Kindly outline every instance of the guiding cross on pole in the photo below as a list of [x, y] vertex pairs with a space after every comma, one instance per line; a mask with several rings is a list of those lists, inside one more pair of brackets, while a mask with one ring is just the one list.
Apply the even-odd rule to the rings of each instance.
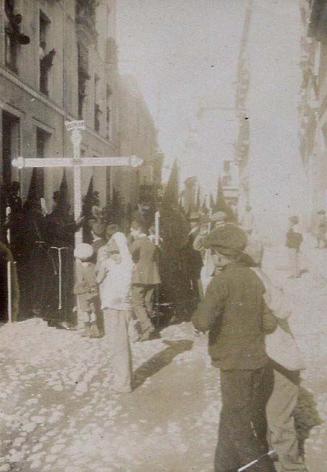
[[[86, 129], [84, 119], [77, 121], [65, 121], [67, 131], [71, 131], [71, 139], [73, 146], [73, 158], [66, 157], [30, 158], [18, 157], [12, 161], [12, 165], [18, 169], [29, 168], [51, 168], [60, 167], [64, 168], [73, 167], [74, 197], [74, 217], [76, 221], [81, 216], [82, 206], [81, 181], [81, 167], [104, 167], [125, 166], [138, 167], [143, 163], [143, 159], [134, 156], [104, 157], [80, 157], [80, 146], [82, 138], [81, 131]], [[80, 229], [75, 235], [75, 244], [81, 243], [82, 238], [82, 234]]]

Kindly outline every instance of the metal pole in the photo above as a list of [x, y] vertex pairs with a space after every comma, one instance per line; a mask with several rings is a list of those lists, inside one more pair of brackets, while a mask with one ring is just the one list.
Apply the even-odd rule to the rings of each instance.
[[[160, 242], [160, 212], [158, 209], [155, 213], [155, 244], [157, 248], [157, 250], [159, 250]], [[155, 306], [156, 318], [155, 316], [156, 322], [156, 327], [158, 327], [160, 322], [159, 299], [159, 294], [160, 294], [159, 290], [160, 285], [156, 285], [155, 290]]]

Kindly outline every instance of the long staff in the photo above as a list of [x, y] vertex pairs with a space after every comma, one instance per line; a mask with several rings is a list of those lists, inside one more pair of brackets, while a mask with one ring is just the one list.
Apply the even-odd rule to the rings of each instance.
[[62, 303], [62, 291], [63, 287], [62, 274], [62, 251], [68, 249], [68, 247], [61, 247], [51, 246], [50, 249], [53, 249], [57, 251], [58, 255], [58, 308], [59, 312], [63, 308]]
[[[158, 251], [159, 251], [160, 241], [160, 213], [158, 209], [155, 213], [155, 246], [156, 246]], [[160, 318], [159, 309], [159, 286], [158, 284], [155, 288], [155, 302], [157, 323], [159, 323]]]
[[242, 472], [247, 470], [254, 465], [255, 465], [264, 458], [266, 457], [275, 456], [276, 454], [277, 453], [273, 450], [271, 450], [266, 453], [262, 455], [258, 458], [243, 466], [237, 469], [237, 472]]
[[[12, 311], [12, 269], [10, 257], [7, 262], [7, 300], [8, 318], [8, 322], [11, 323], [13, 322]], [[7, 233], [7, 242], [10, 249], [11, 237], [11, 232], [9, 227], [8, 226]], [[9, 217], [11, 212], [10, 206], [6, 207], [6, 213], [7, 221]]]

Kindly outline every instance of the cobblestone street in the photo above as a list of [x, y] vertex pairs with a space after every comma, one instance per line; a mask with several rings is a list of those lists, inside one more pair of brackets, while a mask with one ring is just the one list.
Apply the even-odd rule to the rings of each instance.
[[[194, 337], [190, 323], [171, 326], [162, 331], [162, 339], [133, 344], [134, 367], [137, 387], [132, 394], [118, 395], [110, 392], [110, 372], [105, 339], [83, 339], [78, 333], [48, 328], [41, 320], [34, 319], [16, 324], [3, 326], [0, 331], [1, 353], [1, 448], [0, 471], [36, 472], [119, 472], [163, 471], [170, 472], [211, 472], [216, 441], [220, 404], [218, 371], [211, 367], [206, 352], [207, 336]], [[304, 374], [304, 385], [314, 391], [321, 418], [325, 421], [327, 417], [327, 396], [326, 389], [327, 365], [323, 347], [327, 330], [326, 310], [327, 290], [315, 273], [308, 272], [299, 280], [287, 280], [287, 272], [279, 267], [284, 257], [270, 250], [266, 259], [267, 270], [281, 283], [291, 298], [294, 310], [292, 326], [306, 359], [307, 369]], [[327, 429], [325, 423], [313, 430], [311, 437], [307, 442], [307, 461], [310, 472], [325, 472]]]

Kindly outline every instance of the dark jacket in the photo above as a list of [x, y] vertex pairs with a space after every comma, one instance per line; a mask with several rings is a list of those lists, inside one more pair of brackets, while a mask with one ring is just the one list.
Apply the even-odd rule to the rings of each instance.
[[188, 236], [187, 244], [183, 247], [181, 252], [183, 256], [185, 261], [188, 274], [191, 279], [199, 279], [200, 277], [201, 271], [203, 264], [201, 253], [199, 251], [195, 250], [193, 246], [195, 238], [199, 235], [199, 228], [190, 232]]
[[287, 232], [286, 246], [289, 248], [299, 250], [303, 240], [302, 234], [296, 231], [292, 228]]
[[158, 261], [159, 256], [158, 249], [149, 239], [146, 235], [145, 235], [133, 241], [131, 248], [132, 259], [135, 264], [132, 276], [132, 284], [151, 285], [155, 285], [160, 283], [160, 278], [159, 274]]
[[235, 369], [256, 369], [262, 367], [269, 361], [265, 351], [264, 335], [274, 331], [277, 326], [277, 321], [264, 302], [263, 295], [265, 290], [263, 284], [259, 278], [251, 269], [240, 263], [230, 263], [219, 274], [215, 276], [209, 285], [205, 298], [200, 304], [192, 319], [195, 328], [202, 331], [209, 330], [209, 353], [215, 366], [226, 370]]

